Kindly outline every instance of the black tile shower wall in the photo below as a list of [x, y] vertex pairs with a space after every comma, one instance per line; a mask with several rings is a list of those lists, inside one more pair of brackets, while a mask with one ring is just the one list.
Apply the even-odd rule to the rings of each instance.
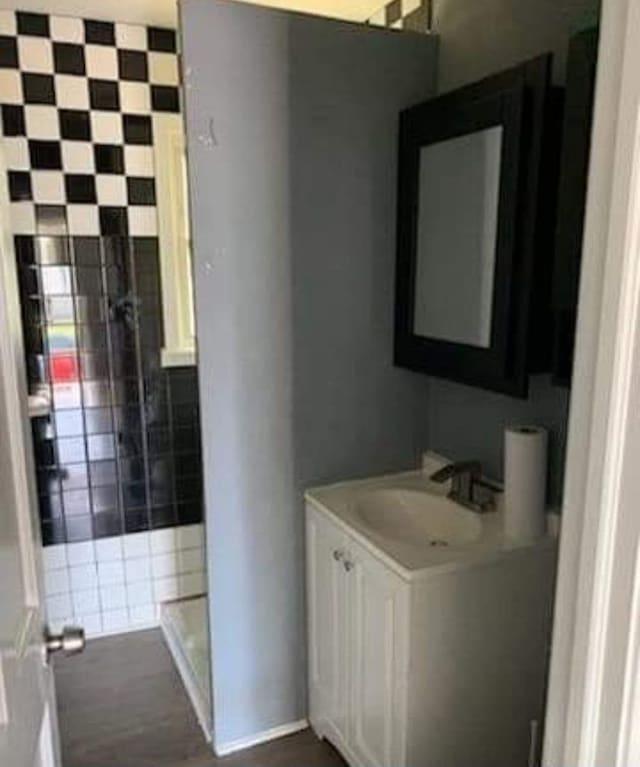
[[202, 505], [196, 368], [166, 369], [161, 368], [162, 325], [153, 141], [159, 120], [175, 120], [180, 111], [178, 55], [175, 30], [0, 9], [0, 113], [12, 227], [16, 240], [29, 379], [32, 387], [48, 387], [54, 407], [50, 417], [33, 420], [43, 539], [47, 545], [202, 521]]
[[202, 521], [202, 490], [197, 379], [195, 368], [162, 369], [160, 362], [162, 327], [158, 241], [154, 238], [15, 236], [18, 261], [29, 380], [32, 388], [47, 387], [54, 407], [49, 417], [35, 419], [33, 424], [43, 540], [45, 545], [83, 540]]

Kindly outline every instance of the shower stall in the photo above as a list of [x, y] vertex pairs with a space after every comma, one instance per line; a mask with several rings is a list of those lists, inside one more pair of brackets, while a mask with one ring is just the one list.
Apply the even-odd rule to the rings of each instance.
[[195, 367], [165, 368], [161, 362], [163, 335], [159, 255], [155, 238], [75, 237], [49, 233], [15, 238], [29, 386], [38, 403], [32, 423], [48, 605], [52, 623], [78, 623], [92, 636], [161, 626], [205, 734], [209, 737], [210, 707], [198, 393]]

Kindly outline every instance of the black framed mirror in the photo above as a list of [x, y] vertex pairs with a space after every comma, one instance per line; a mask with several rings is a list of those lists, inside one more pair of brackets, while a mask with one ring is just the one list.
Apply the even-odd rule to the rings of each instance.
[[400, 118], [395, 360], [397, 365], [517, 396], [526, 396], [530, 357], [530, 336], [534, 302], [538, 300], [536, 262], [545, 123], [549, 87], [550, 57], [545, 56], [404, 111]]

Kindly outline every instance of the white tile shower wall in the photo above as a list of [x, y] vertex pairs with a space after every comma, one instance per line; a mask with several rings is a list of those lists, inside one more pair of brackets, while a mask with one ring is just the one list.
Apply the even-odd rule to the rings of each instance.
[[205, 592], [204, 531], [202, 523], [90, 541], [48, 546], [43, 551], [47, 615], [52, 630], [60, 630], [63, 625], [73, 623], [83, 627], [89, 638], [156, 626], [159, 622], [159, 605], [164, 601], [195, 596]]

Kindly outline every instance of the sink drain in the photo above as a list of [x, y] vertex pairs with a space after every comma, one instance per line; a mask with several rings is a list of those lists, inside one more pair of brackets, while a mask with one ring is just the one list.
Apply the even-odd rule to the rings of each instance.
[[431, 541], [430, 541], [429, 545], [432, 547], [446, 547], [448, 546], [448, 542], [444, 540], [439, 539], [435, 539]]

